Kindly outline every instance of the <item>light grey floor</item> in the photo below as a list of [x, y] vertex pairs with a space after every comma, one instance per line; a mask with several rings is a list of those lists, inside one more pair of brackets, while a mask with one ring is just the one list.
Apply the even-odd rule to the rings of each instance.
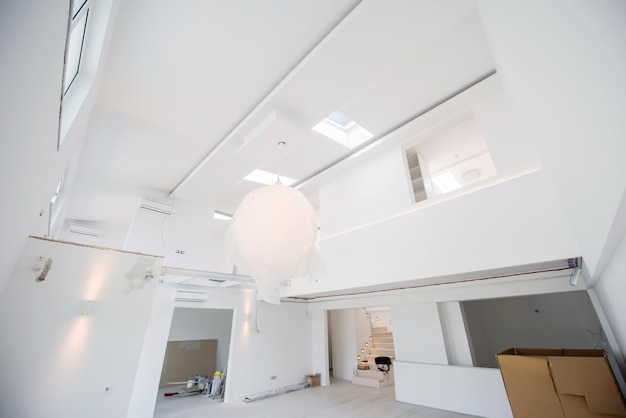
[[154, 418], [207, 418], [211, 417], [230, 418], [296, 418], [300, 417], [367, 418], [406, 418], [410, 417], [437, 418], [471, 417], [466, 415], [408, 404], [395, 401], [394, 387], [378, 389], [354, 385], [348, 381], [333, 378], [330, 386], [305, 389], [250, 403], [235, 401], [227, 404], [199, 396], [180, 398], [165, 398], [160, 394], [155, 411]]

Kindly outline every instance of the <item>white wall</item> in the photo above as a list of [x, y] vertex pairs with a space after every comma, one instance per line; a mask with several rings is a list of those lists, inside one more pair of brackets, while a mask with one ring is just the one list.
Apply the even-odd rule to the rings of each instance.
[[[30, 238], [17, 263], [10, 282], [0, 300], [0, 353], [0, 416], [28, 416], [99, 417], [126, 416], [144, 342], [145, 331], [150, 318], [156, 286], [155, 280], [146, 281], [143, 277], [148, 266], [156, 272], [160, 269], [160, 258]], [[44, 282], [34, 280], [39, 273], [32, 269], [40, 257], [53, 259], [52, 266]], [[25, 380], [38, 389], [36, 398], [19, 383]], [[94, 301], [90, 313], [84, 316], [81, 312], [84, 300]], [[128, 289], [129, 278], [136, 278], [143, 288]], [[130, 274], [138, 266], [138, 275]], [[113, 388], [105, 395], [105, 387]]]
[[388, 307], [382, 308], [377, 307], [373, 308], [365, 308], [370, 315], [371, 327], [385, 327], [389, 331], [393, 331], [393, 326], [389, 309]]
[[416, 362], [438, 364], [448, 364], [448, 362], [442, 328], [436, 303], [390, 306], [390, 311], [394, 326], [394, 344], [396, 359], [405, 362]]
[[449, 410], [482, 417], [499, 418], [513, 417], [499, 369], [476, 368], [405, 362], [397, 360], [395, 364], [395, 381], [396, 397], [398, 401], [421, 405], [439, 409]]
[[[137, 251], [148, 252], [164, 256], [164, 265], [168, 266], [231, 273], [233, 268], [233, 263], [226, 257], [223, 241], [224, 234], [228, 226], [228, 222], [213, 220], [213, 210], [205, 204], [175, 201], [176, 214], [172, 216], [163, 215], [141, 209], [137, 210], [128, 238], [125, 248], [131, 251]], [[175, 250], [182, 250], [185, 254], [177, 254]]]
[[56, 151], [58, 122], [67, 19], [67, 1], [59, 0], [52, 1], [41, 0], [30, 2], [0, 2], [0, 71], [3, 75], [0, 84], [0, 134], [3, 139], [0, 143], [0, 194], [12, 203], [3, 205], [0, 214], [0, 247], [4, 249], [0, 254], [0, 291], [4, 288], [29, 234], [42, 235], [46, 234], [49, 201], [65, 168], [62, 156]]
[[480, 190], [428, 206], [417, 206], [414, 210], [350, 232], [322, 239], [320, 248], [327, 272], [316, 282], [294, 280], [288, 292], [294, 294], [392, 284], [402, 287], [404, 281], [448, 276], [459, 273], [480, 271], [568, 258], [580, 253], [552, 189], [548, 185], [542, 170]]
[[[36, 0], [27, 2], [0, 2], [0, 72], [3, 76], [0, 82], [0, 134], [3, 139], [0, 143], [0, 194], [13, 202], [0, 208], [0, 248], [0, 292], [8, 281], [16, 260], [29, 235], [44, 236], [47, 231], [49, 203], [58, 183], [82, 145], [86, 121], [92, 108], [101, 70], [92, 69], [88, 82], [79, 78], [70, 92], [82, 89], [80, 110], [74, 112], [74, 123], [67, 128], [61, 149], [57, 151], [60, 103], [69, 2], [65, 0]], [[90, 14], [90, 22], [99, 36], [95, 41], [99, 49], [91, 51], [91, 61], [97, 62], [106, 51], [116, 15], [118, 0], [96, 2], [99, 13]]]
[[216, 309], [182, 308], [178, 308], [174, 310], [168, 341], [185, 341], [192, 340], [213, 339], [217, 339], [216, 368], [221, 371], [226, 370], [227, 363], [230, 344], [233, 314], [232, 310], [224, 309], [220, 310]]
[[164, 286], [157, 286], [154, 301], [150, 315], [150, 320], [146, 328], [144, 340], [133, 388], [127, 415], [128, 418], [151, 418], [153, 415], [162, 368], [154, 365], [162, 364], [166, 351], [166, 344], [168, 333], [168, 328], [162, 324], [170, 324], [173, 313], [171, 302], [174, 297], [174, 289]]
[[331, 353], [329, 349], [329, 338], [330, 340], [329, 330], [328, 315], [326, 311], [319, 310], [309, 311], [308, 309], [307, 313], [312, 322], [312, 333], [311, 337], [312, 341], [312, 373], [320, 373], [320, 385], [325, 386], [330, 385], [330, 376], [329, 372], [331, 360]]
[[470, 367], [474, 365], [471, 347], [468, 335], [463, 306], [457, 301], [452, 302], [443, 302], [438, 304], [439, 313], [443, 331], [448, 363], [452, 365], [466, 366]]
[[[606, 280], [602, 276], [604, 269], [614, 262], [612, 257], [626, 233], [624, 195], [626, 183], [626, 169], [622, 157], [626, 152], [626, 141], [622, 140], [626, 127], [623, 111], [626, 106], [626, 50], [622, 47], [626, 34], [626, 4], [619, 0], [603, 0], [591, 3], [583, 0], [569, 1], [564, 0], [547, 2], [535, 1], [505, 3], [495, 0], [479, 0], [478, 5], [497, 68], [527, 127], [530, 141], [555, 186], [555, 190], [582, 251], [584, 266], [593, 282]], [[618, 295], [624, 295], [622, 282], [609, 277], [601, 290], [600, 303], [609, 306], [622, 305]], [[612, 328], [619, 337], [619, 346], [613, 350], [625, 352], [626, 333], [619, 317], [611, 314], [609, 320]]]
[[[370, 344], [369, 337], [371, 334], [371, 327], [370, 320], [364, 308], [354, 310], [355, 322], [354, 335], [355, 333], [355, 346], [353, 352], [354, 357], [361, 355], [361, 360], [366, 360], [366, 355], [369, 354], [369, 348]], [[368, 346], [365, 345], [367, 342]]]
[[325, 183], [324, 187], [320, 188], [320, 228], [324, 236], [332, 235], [341, 231], [374, 221], [408, 207], [411, 201], [405, 166], [404, 157], [400, 149], [394, 148], [373, 157], [361, 164], [359, 170], [352, 170]]
[[357, 345], [355, 331], [355, 309], [342, 309], [340, 310], [333, 310], [330, 314], [332, 339], [333, 371], [333, 377], [346, 380], [351, 380], [357, 365], [357, 355], [354, 350]]
[[497, 368], [496, 354], [508, 348], [516, 347], [563, 348], [580, 348], [589, 349], [601, 347], [601, 326], [586, 291], [572, 292], [463, 302], [464, 308], [476, 360], [476, 366]]

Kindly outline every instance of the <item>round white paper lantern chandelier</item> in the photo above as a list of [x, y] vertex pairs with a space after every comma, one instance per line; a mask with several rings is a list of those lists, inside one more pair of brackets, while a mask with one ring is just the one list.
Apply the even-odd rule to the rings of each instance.
[[301, 192], [278, 183], [274, 185], [259, 187], [244, 197], [235, 212], [226, 235], [226, 245], [236, 266], [253, 277], [259, 290], [258, 298], [276, 304], [280, 302], [279, 290], [281, 283], [292, 278], [310, 276], [321, 269], [321, 262], [318, 255], [319, 232], [316, 213], [308, 200]]

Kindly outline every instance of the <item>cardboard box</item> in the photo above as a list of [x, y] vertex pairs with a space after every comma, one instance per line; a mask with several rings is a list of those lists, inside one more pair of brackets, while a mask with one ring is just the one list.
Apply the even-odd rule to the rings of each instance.
[[306, 375], [307, 377], [307, 382], [310, 386], [311, 387], [315, 387], [320, 385], [320, 376], [322, 376], [318, 373], [314, 374], [310, 374]]
[[603, 418], [626, 417], [626, 406], [605, 354], [604, 350], [532, 349], [512, 348], [496, 355], [514, 417], [519, 418]]

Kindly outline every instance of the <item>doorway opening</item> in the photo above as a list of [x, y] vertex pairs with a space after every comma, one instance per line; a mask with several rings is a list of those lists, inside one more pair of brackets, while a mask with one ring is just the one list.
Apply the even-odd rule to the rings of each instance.
[[164, 418], [178, 416], [207, 406], [222, 399], [226, 386], [228, 361], [232, 335], [233, 309], [174, 308], [159, 385], [154, 417]]
[[350, 381], [354, 384], [379, 388], [393, 385], [393, 369], [392, 365], [381, 371], [376, 363], [376, 357], [388, 357], [391, 364], [395, 357], [390, 311], [388, 307], [371, 307], [369, 308], [353, 308], [328, 311], [329, 347], [329, 362], [332, 377]]

